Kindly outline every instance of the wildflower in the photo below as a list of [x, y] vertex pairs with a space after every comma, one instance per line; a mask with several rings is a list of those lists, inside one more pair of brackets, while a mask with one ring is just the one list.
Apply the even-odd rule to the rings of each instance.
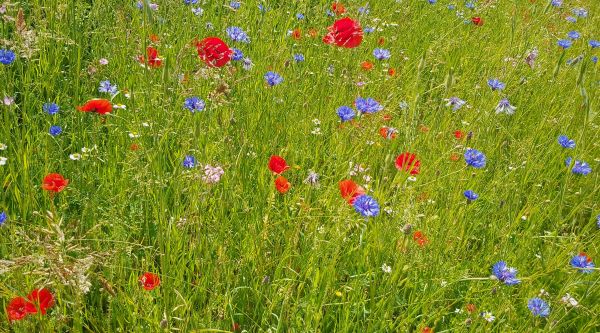
[[394, 139], [397, 137], [398, 130], [396, 128], [384, 126], [380, 128], [379, 133], [382, 137], [389, 140]]
[[266, 81], [269, 86], [274, 86], [279, 84], [283, 82], [283, 78], [277, 73], [276, 72], [268, 71], [264, 76], [264, 77]]
[[471, 22], [476, 26], [482, 26], [484, 23], [482, 18], [478, 17], [472, 17]]
[[44, 315], [46, 314], [48, 309], [54, 305], [54, 298], [51, 292], [44, 288], [39, 289], [35, 289], [27, 296], [28, 300], [34, 304], [38, 308], [40, 312]]
[[557, 7], [561, 7], [563, 3], [563, 0], [552, 0], [551, 3], [552, 6]]
[[543, 300], [540, 298], [535, 297], [528, 300], [528, 307], [534, 316], [545, 317], [547, 317], [550, 313], [550, 308], [548, 304]]
[[0, 226], [2, 226], [5, 222], [7, 219], [7, 215], [5, 211], [1, 211], [0, 214]]
[[5, 157], [1, 157], [0, 155], [0, 166], [6, 165], [8, 159]]
[[244, 57], [243, 52], [240, 50], [236, 48], [233, 48], [232, 50], [233, 52], [231, 58], [231, 59], [235, 61], [239, 61], [243, 59]]
[[416, 155], [412, 153], [408, 152], [404, 152], [396, 158], [395, 165], [397, 169], [403, 171], [408, 172], [412, 175], [416, 175], [420, 173], [420, 160], [418, 160]]
[[292, 31], [288, 31], [288, 35], [290, 35], [293, 39], [298, 40], [300, 40], [302, 35], [301, 33], [301, 29], [297, 28]]
[[61, 134], [62, 132], [62, 128], [60, 126], [54, 125], [55, 126], [51, 126], [49, 130], [49, 134], [54, 137], [55, 137]]
[[511, 115], [515, 113], [516, 107], [511, 105], [508, 99], [506, 98], [502, 98], [496, 107], [496, 114], [502, 113], [506, 113], [507, 115]]
[[69, 180], [64, 178], [63, 176], [57, 173], [53, 173], [46, 175], [43, 180], [42, 187], [45, 190], [56, 193], [60, 192], [65, 189], [68, 184], [69, 184]]
[[369, 113], [367, 114], [375, 113], [375, 112], [383, 110], [383, 106], [380, 105], [377, 101], [372, 98], [366, 98], [358, 97], [355, 101], [355, 105], [358, 110], [363, 113]]
[[14, 97], [8, 96], [4, 96], [3, 100], [3, 104], [7, 106], [13, 105], [14, 103]]
[[198, 97], [194, 96], [187, 98], [184, 102], [184, 108], [187, 109], [193, 113], [198, 112], [199, 112], [205, 109], [205, 105], [206, 107], [205, 101]]
[[194, 15], [198, 16], [202, 16], [204, 12], [204, 10], [202, 8], [198, 7], [194, 8], [191, 9], [191, 10]]
[[80, 111], [85, 112], [95, 112], [101, 115], [109, 114], [112, 110], [112, 105], [109, 100], [103, 99], [93, 99], [86, 102], [83, 106], [79, 106], [77, 109]]
[[581, 36], [579, 32], [575, 31], [571, 31], [569, 32], [568, 32], [567, 36], [571, 39], [575, 40], [580, 38]]
[[291, 185], [288, 180], [284, 177], [282, 176], [280, 176], [276, 178], [275, 181], [276, 190], [282, 194], [284, 194], [288, 192], [291, 187]]
[[158, 50], [152, 46], [148, 46], [146, 50], [147, 58], [147, 60], [142, 56], [139, 57], [139, 61], [142, 63], [147, 62], [148, 66], [152, 68], [157, 68], [161, 66], [163, 58], [159, 57]]
[[120, 109], [125, 110], [127, 108], [126, 105], [118, 103], [116, 104], [114, 104], [113, 107], [115, 109]]
[[492, 270], [492, 274], [499, 280], [509, 286], [514, 285], [520, 283], [520, 280], [516, 278], [517, 271], [515, 268], [507, 266], [506, 262], [500, 261], [493, 265]]
[[588, 15], [588, 11], [584, 8], [581, 7], [577, 8], [578, 7], [574, 8], [573, 7], [572, 12], [573, 14], [579, 17], [586, 18]]
[[481, 313], [481, 317], [488, 322], [492, 322], [496, 319], [494, 315], [490, 312], [486, 311]]
[[308, 175], [307, 177], [304, 181], [305, 184], [308, 184], [313, 186], [317, 186], [319, 183], [319, 176], [315, 171], [311, 170], [310, 170]]
[[109, 61], [105, 58], [101, 58], [100, 60], [99, 58], [99, 64], [102, 65], [108, 65]]
[[160, 280], [159, 276], [153, 273], [147, 272], [140, 276], [138, 280], [141, 285], [144, 289], [149, 291], [154, 289], [160, 285]]
[[196, 4], [198, 0], [184, 0], [184, 3], [187, 5]]
[[300, 13], [298, 13], [297, 12], [296, 17], [298, 20], [303, 20], [305, 18], [304, 14]]
[[6, 144], [2, 143], [0, 143], [0, 151], [6, 150], [8, 147]]
[[558, 142], [562, 147], [566, 148], [571, 149], [575, 148], [576, 145], [574, 140], [570, 139], [566, 136], [564, 135], [560, 135], [558, 138]]
[[425, 245], [429, 243], [429, 241], [427, 237], [420, 231], [415, 231], [415, 233], [413, 235], [413, 239], [420, 247], [424, 247]]
[[568, 293], [561, 298], [561, 302], [566, 305], [572, 307], [577, 307], [579, 302]]
[[571, 16], [568, 16], [565, 18], [568, 22], [575, 23], [577, 22], [577, 19], [576, 18]]
[[458, 140], [461, 140], [464, 136], [465, 135], [464, 132], [460, 130], [457, 130], [453, 132], [454, 137]]
[[334, 22], [332, 26], [328, 27], [328, 33], [323, 38], [323, 42], [327, 44], [334, 44], [340, 47], [349, 48], [353, 48], [357, 47], [361, 44], [363, 37], [363, 32], [358, 22], [353, 20], [349, 17], [345, 17]]
[[[592, 170], [588, 163], [587, 163], [583, 161], [575, 160], [574, 164], [571, 170], [573, 174], [581, 175], [585, 175], [590, 174]], [[565, 160], [566, 167], [570, 167], [573, 158], [569, 157]]]
[[112, 85], [110, 81], [109, 80], [105, 80], [105, 81], [100, 82], [100, 87], [99, 85], [98, 91], [101, 93], [109, 93], [114, 96], [115, 95], [118, 93], [117, 85]]
[[69, 157], [71, 160], [80, 160], [82, 157], [82, 155], [78, 153], [73, 153], [75, 154], [70, 154]]
[[566, 49], [572, 46], [572, 41], [567, 39], [562, 39], [557, 42], [558, 46], [559, 46], [564, 49]]
[[281, 174], [290, 168], [288, 164], [286, 162], [281, 156], [274, 155], [272, 156], [271, 156], [269, 160], [268, 167], [273, 173], [277, 174]]
[[447, 102], [446, 106], [451, 106], [453, 107], [453, 111], [456, 111], [463, 107], [462, 106], [466, 104], [467, 103], [463, 100], [457, 97], [451, 97], [447, 99], [445, 99]]
[[345, 6], [341, 3], [337, 2], [333, 2], [331, 6], [331, 10], [337, 15], [341, 15], [345, 13], [346, 11]]
[[382, 271], [387, 274], [389, 274], [393, 271], [392, 270], [391, 266], [390, 266], [385, 263], [383, 263], [381, 267]]
[[531, 67], [529, 68], [533, 68], [535, 64], [535, 60], [536, 60], [538, 56], [538, 52], [537, 48], [535, 48], [529, 52], [525, 59], [525, 62]]
[[599, 229], [600, 229], [600, 213], [598, 216], [597, 214], [596, 220], [596, 224]]
[[396, 74], [396, 70], [393, 68], [389, 68], [388, 71], [388, 75], [390, 76], [394, 76]]
[[373, 52], [374, 57], [378, 60], [386, 60], [390, 58], [391, 56], [391, 54], [389, 50], [380, 48], [376, 48]]
[[10, 50], [4, 49], [0, 49], [0, 63], [2, 63], [4, 65], [9, 65], [13, 63], [16, 58], [16, 56], [14, 52]]
[[196, 165], [196, 159], [194, 156], [190, 155], [186, 155], [182, 163], [183, 167], [190, 169], [195, 167]]
[[58, 113], [60, 109], [60, 108], [57, 104], [53, 103], [44, 103], [42, 107], [43, 111], [50, 115], [54, 115]]
[[250, 58], [247, 57], [242, 60], [243, 64], [243, 68], [248, 71], [249, 70], [253, 67], [254, 64]]
[[361, 196], [365, 194], [365, 190], [354, 182], [348, 179], [349, 180], [344, 180], [340, 181], [339, 186], [340, 192], [343, 198], [351, 205], [356, 201], [357, 197]]
[[486, 156], [481, 152], [475, 149], [468, 148], [465, 153], [464, 156], [467, 165], [471, 166], [475, 168], [481, 168], [485, 167], [486, 163]]
[[342, 106], [337, 109], [337, 114], [340, 118], [342, 122], [345, 122], [351, 120], [355, 117], [355, 114], [353, 109], [347, 106]]
[[374, 66], [375, 65], [371, 62], [369, 61], [365, 61], [361, 63], [361, 68], [365, 70], [366, 71], [372, 70]]
[[374, 200], [376, 199], [364, 194], [357, 197], [354, 201], [353, 205], [356, 211], [363, 216], [367, 217], [376, 216], [379, 214], [380, 210], [379, 204]]
[[305, 58], [303, 54], [294, 54], [294, 58], [295, 62], [301, 62], [305, 61]]
[[478, 199], [479, 197], [479, 195], [473, 191], [471, 190], [466, 190], [464, 193], [464, 195], [467, 199], [470, 203], [470, 201], [474, 201]]
[[241, 7], [241, 3], [240, 1], [232, 0], [229, 5], [232, 9], [237, 10]]
[[226, 28], [226, 33], [228, 34], [229, 38], [235, 41], [246, 43], [250, 43], [250, 40], [247, 34], [239, 27], [235, 26], [231, 26], [231, 27]]
[[11, 300], [8, 305], [6, 310], [7, 310], [8, 317], [10, 321], [14, 321], [24, 319], [27, 315], [38, 312], [34, 304], [28, 301], [22, 297], [16, 297]]
[[582, 252], [575, 256], [571, 259], [570, 263], [573, 268], [578, 268], [579, 272], [584, 273], [592, 273], [595, 266], [595, 264], [593, 263], [591, 258], [586, 254]]
[[222, 67], [226, 65], [231, 59], [233, 52], [227, 45], [224, 41], [216, 37], [207, 37], [201, 41], [196, 44], [197, 51], [200, 59], [204, 62], [210, 67]]
[[592, 56], [591, 59], [594, 64], [596, 64], [598, 61], [598, 56]]
[[494, 79], [488, 79], [487, 84], [488, 82], [488, 86], [492, 89], [492, 91], [498, 90], [502, 90], [505, 88], [505, 84], [497, 79], [493, 78]]
[[206, 165], [204, 168], [204, 174], [202, 178], [203, 181], [208, 184], [214, 184], [220, 181], [221, 177], [224, 173], [224, 171], [221, 167], [217, 166]]

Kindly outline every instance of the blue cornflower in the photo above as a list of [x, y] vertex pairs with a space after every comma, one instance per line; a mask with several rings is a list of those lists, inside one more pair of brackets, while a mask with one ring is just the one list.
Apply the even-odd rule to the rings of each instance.
[[552, 6], [557, 7], [561, 7], [563, 3], [563, 0], [552, 0], [551, 3]]
[[190, 155], [186, 155], [182, 163], [183, 167], [190, 169], [196, 166], [196, 159], [194, 156]]
[[99, 86], [98, 91], [102, 93], [109, 93], [114, 96], [115, 95], [118, 93], [117, 85], [112, 85], [110, 81], [108, 80], [104, 80], [106, 81], [101, 81]]
[[470, 1], [465, 4], [466, 8], [470, 9], [474, 9], [475, 7], [475, 3]]
[[184, 0], [184, 2], [186, 5], [197, 4], [198, 0]]
[[202, 16], [204, 12], [204, 10], [200, 7], [196, 7], [191, 9], [192, 13], [197, 16]]
[[283, 78], [277, 73], [270, 71], [268, 71], [264, 76], [265, 79], [269, 86], [274, 86], [279, 84], [283, 82]]
[[242, 60], [243, 66], [243, 68], [248, 71], [249, 70], [253, 67], [254, 64], [253, 63], [251, 59], [247, 57], [246, 57]]
[[386, 60], [390, 58], [391, 56], [391, 54], [389, 50], [380, 48], [376, 48], [373, 52], [374, 57], [379, 60]]
[[476, 168], [481, 168], [485, 167], [486, 163], [486, 157], [482, 152], [475, 149], [468, 148], [465, 153], [464, 156], [465, 160], [468, 165], [473, 167]]
[[305, 18], [304, 14], [300, 13], [298, 13], [297, 12], [296, 17], [298, 20], [303, 20]]
[[431, 4], [434, 4], [438, 1], [436, 0], [429, 0], [427, 1]]
[[[590, 174], [592, 170], [588, 163], [587, 163], [583, 161], [575, 160], [574, 164], [571, 170], [573, 174], [581, 175], [585, 175]], [[571, 157], [568, 157], [565, 161], [566, 166], [568, 167], [571, 165], [572, 159]]]
[[14, 52], [10, 50], [4, 49], [0, 49], [0, 63], [2, 63], [4, 65], [9, 65], [13, 63], [16, 58], [16, 56]]
[[492, 91], [498, 90], [502, 90], [505, 88], [505, 84], [497, 79], [493, 78], [494, 79], [488, 79], [487, 84], [488, 82], [488, 86], [492, 89]]
[[600, 213], [598, 216], [597, 214], [596, 220], [596, 224], [599, 229], [600, 229]]
[[566, 49], [572, 46], [572, 41], [567, 39], [562, 39], [557, 42], [557, 45], [564, 49]]
[[361, 195], [356, 198], [353, 204], [355, 210], [363, 216], [367, 217], [376, 216], [380, 213], [380, 207], [376, 200], [370, 196], [366, 195]]
[[193, 113], [198, 112], [204, 110], [205, 106], [205, 101], [198, 97], [194, 96], [186, 99], [184, 103], [184, 107]]
[[230, 39], [234, 41], [242, 42], [246, 43], [250, 43], [250, 40], [247, 34], [239, 27], [234, 26], [226, 28], [226, 31]]
[[454, 4], [450, 4], [446, 7], [450, 10], [455, 10], [456, 6]]
[[547, 317], [550, 313], [550, 308], [548, 304], [543, 300], [540, 298], [535, 297], [528, 300], [528, 307], [534, 316], [545, 317]]
[[305, 58], [303, 54], [294, 54], [294, 56], [293, 56], [295, 61], [297, 62], [301, 62], [305, 61]]
[[591, 40], [590, 39], [589, 44], [592, 48], [593, 49], [600, 47], [600, 41], [596, 40]]
[[2, 226], [5, 222], [7, 220], [7, 216], [6, 212], [2, 211], [1, 213], [0, 211], [0, 226]]
[[520, 280], [516, 278], [517, 270], [512, 267], [508, 267], [505, 261], [499, 261], [493, 265], [492, 270], [492, 274], [499, 280], [507, 285], [514, 285], [520, 283]]
[[233, 0], [231, 1], [229, 6], [234, 9], [236, 10], [240, 8], [241, 6], [241, 2], [239, 1]]
[[348, 121], [353, 119], [355, 117], [355, 113], [353, 109], [347, 106], [342, 106], [337, 109], [337, 114], [340, 118], [342, 122]]
[[575, 148], [576, 145], [574, 140], [570, 139], [565, 135], [560, 135], [558, 138], [558, 142], [562, 147], [571, 149]]
[[568, 22], [575, 23], [577, 22], [577, 19], [574, 17], [572, 16], [568, 16], [565, 18]]
[[374, 113], [383, 109], [383, 106], [382, 106], [376, 101], [372, 98], [366, 98], [358, 97], [355, 101], [355, 105], [358, 110], [363, 113]]
[[570, 262], [570, 263], [573, 268], [577, 268], [581, 273], [592, 273], [595, 266], [595, 265], [592, 261], [592, 259], [588, 257], [585, 253], [580, 253], [572, 258]]
[[136, 7], [141, 10], [141, 8], [142, 10], [144, 5], [143, 2], [141, 0], [138, 0], [136, 3]]
[[50, 115], [53, 115], [59, 112], [60, 108], [57, 104], [53, 103], [44, 103], [42, 107], [43, 111]]
[[581, 37], [579, 32], [575, 31], [571, 31], [569, 32], [568, 32], [567, 36], [570, 38], [575, 40], [580, 38]]
[[49, 134], [55, 137], [61, 134], [62, 132], [62, 128], [60, 126], [54, 125], [55, 126], [51, 126], [49, 130]]
[[581, 8], [581, 7], [579, 8], [574, 8], [572, 9], [572, 13], [577, 16], [580, 17], [586, 18], [588, 16], [588, 12], [585, 8]]
[[242, 51], [241, 50], [236, 48], [232, 48], [233, 52], [232, 56], [232, 60], [237, 61], [238, 61], [242, 60], [244, 56]]
[[453, 111], [455, 111], [459, 110], [462, 106], [466, 104], [466, 101], [463, 100], [457, 97], [451, 97], [447, 99], [446, 98], [447, 103], [446, 106], [451, 106], [453, 107]]
[[598, 61], [598, 56], [592, 56], [591, 59], [594, 64], [596, 64]]
[[373, 27], [365, 27], [363, 30], [363, 31], [365, 34], [369, 34], [375, 31], [375, 28]]
[[473, 201], [479, 198], [479, 195], [473, 191], [471, 190], [466, 190], [464, 193], [464, 195], [467, 199], [469, 201]]
[[511, 115], [515, 113], [516, 107], [510, 104], [509, 100], [506, 98], [502, 98], [496, 107], [496, 114], [502, 113], [506, 113], [507, 115]]
[[371, 12], [370, 11], [368, 4], [362, 7], [359, 7], [358, 10], [359, 14], [362, 14], [367, 15]]

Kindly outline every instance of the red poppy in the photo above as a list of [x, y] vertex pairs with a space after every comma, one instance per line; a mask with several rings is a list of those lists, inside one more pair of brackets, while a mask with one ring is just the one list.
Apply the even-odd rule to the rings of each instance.
[[43, 189], [48, 191], [57, 193], [60, 192], [65, 189], [68, 184], [69, 184], [69, 180], [64, 178], [63, 176], [57, 173], [51, 173], [44, 177], [42, 187]]
[[302, 39], [301, 38], [301, 30], [299, 28], [292, 30], [291, 37], [296, 40]]
[[482, 26], [484, 22], [482, 21], [484, 20], [479, 17], [472, 17], [472, 19], [471, 20], [474, 25], [478, 26]]
[[222, 67], [226, 65], [231, 59], [233, 52], [227, 45], [224, 41], [216, 37], [207, 37], [201, 41], [196, 44], [197, 49], [200, 59], [206, 63], [210, 67]]
[[385, 126], [384, 126], [379, 129], [379, 133], [383, 138], [388, 139], [395, 139], [397, 135], [397, 131], [395, 129]]
[[313, 28], [310, 28], [308, 31], [309, 36], [313, 38], [316, 37], [317, 37], [318, 33], [317, 29]]
[[29, 314], [36, 313], [37, 311], [35, 305], [22, 297], [16, 297], [11, 300], [6, 309], [8, 314], [9, 320], [13, 321], [22, 319]]
[[368, 71], [374, 68], [372, 67], [374, 66], [372, 62], [369, 61], [365, 61], [361, 63], [361, 65], [362, 69]]
[[276, 174], [281, 174], [288, 169], [289, 169], [289, 167], [286, 162], [282, 157], [276, 155], [272, 155], [274, 156], [271, 156], [268, 164], [269, 169]]
[[455, 161], [454, 162], [459, 160], [460, 158], [459, 154], [453, 153], [451, 153], [450, 158], [451, 161]]
[[147, 62], [150, 67], [155, 68], [160, 67], [162, 64], [162, 58], [160, 58], [158, 54], [158, 50], [151, 46], [147, 47]]
[[453, 132], [455, 138], [460, 140], [461, 139], [464, 137], [464, 132], [460, 130], [456, 130], [455, 132], [454, 130], [454, 134]]
[[160, 40], [159, 36], [155, 34], [150, 34], [149, 37], [150, 41], [152, 41], [154, 43], [158, 43]]
[[466, 310], [470, 313], [472, 313], [476, 311], [477, 309], [475, 305], [471, 303], [470, 303], [466, 305]]
[[54, 305], [54, 298], [51, 292], [44, 288], [40, 289], [34, 289], [27, 297], [31, 302], [37, 306], [42, 314], [45, 315], [48, 309]]
[[388, 114], [386, 114], [383, 116], [383, 120], [385, 121], [389, 121], [392, 120], [392, 115]]
[[388, 71], [388, 75], [390, 76], [394, 76], [396, 74], [396, 70], [393, 68], [389, 68]]
[[421, 332], [424, 333], [432, 333], [434, 332], [433, 329], [432, 329], [429, 327], [425, 327], [423, 328], [422, 328]]
[[282, 176], [280, 176], [276, 178], [275, 183], [276, 189], [282, 194], [286, 194], [284, 193], [288, 192], [291, 187], [291, 185], [288, 180], [284, 177]]
[[363, 32], [358, 22], [351, 19], [351, 18], [346, 17], [336, 21], [332, 26], [328, 27], [328, 34], [324, 36], [323, 41], [328, 44], [334, 44], [334, 43], [338, 46], [348, 48], [353, 48], [357, 47], [361, 44], [363, 37]]
[[382, 46], [383, 44], [384, 46], [385, 41], [384, 37], [380, 37], [378, 40], [378, 45]]
[[416, 175], [420, 173], [420, 160], [417, 159], [415, 154], [410, 153], [406, 152], [401, 154], [396, 158], [395, 165], [398, 170], [403, 170], [410, 173], [412, 175]]
[[140, 145], [135, 143], [134, 143], [130, 145], [130, 150], [132, 151], [136, 151], [140, 149]]
[[86, 112], [95, 112], [101, 115], [103, 115], [107, 114], [111, 112], [113, 107], [110, 101], [106, 99], [91, 99], [82, 106], [80, 106], [77, 108], [79, 111]]
[[365, 190], [354, 182], [348, 179], [349, 180], [344, 180], [340, 181], [339, 186], [340, 191], [342, 196], [348, 203], [348, 204], [352, 205], [357, 197], [361, 195], [365, 194]]
[[141, 276], [139, 277], [139, 281], [142, 286], [145, 290], [152, 290], [160, 285], [160, 279], [158, 275], [154, 274], [155, 273], [146, 272]]
[[413, 235], [413, 238], [417, 243], [420, 247], [424, 247], [429, 241], [427, 237], [420, 231], [416, 231]]
[[341, 15], [346, 12], [345, 6], [341, 3], [337, 2], [333, 2], [331, 6], [332, 11], [337, 15]]

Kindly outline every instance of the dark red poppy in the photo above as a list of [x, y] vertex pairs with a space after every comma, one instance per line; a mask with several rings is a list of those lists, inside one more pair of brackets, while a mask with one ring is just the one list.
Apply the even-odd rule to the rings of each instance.
[[328, 27], [328, 33], [324, 36], [323, 41], [328, 44], [335, 44], [338, 46], [348, 48], [353, 48], [357, 47], [361, 44], [363, 37], [363, 32], [358, 22], [347, 17], [335, 21], [335, 22], [332, 26]]
[[482, 26], [483, 24], [484, 23], [482, 18], [478, 17], [472, 17], [472, 19], [471, 20], [474, 25], [478, 26]]
[[288, 169], [289, 169], [289, 167], [286, 162], [281, 156], [273, 155], [272, 157], [271, 155], [268, 165], [269, 169], [276, 174], [281, 174]]
[[348, 204], [352, 205], [358, 196], [365, 194], [365, 190], [353, 181], [349, 179], [340, 181], [339, 186], [340, 192], [342, 196], [348, 203]]
[[162, 58], [160, 58], [158, 54], [158, 50], [151, 46], [147, 47], [147, 62], [150, 67], [155, 68], [160, 67], [162, 64]]
[[84, 112], [94, 112], [103, 115], [107, 114], [111, 112], [113, 107], [110, 101], [106, 99], [92, 99], [87, 102], [82, 106], [77, 107], [78, 110]]
[[69, 184], [69, 180], [64, 178], [63, 176], [57, 173], [52, 173], [47, 175], [46, 175], [43, 180], [42, 187], [43, 189], [48, 191], [57, 193], [60, 192], [65, 189], [68, 184]]
[[333, 2], [331, 6], [331, 10], [337, 15], [341, 15], [346, 12], [345, 6], [341, 3], [337, 2]]
[[48, 309], [54, 305], [54, 298], [51, 292], [44, 288], [40, 289], [34, 289], [28, 296], [29, 301], [36, 305], [39, 309], [42, 314], [45, 315]]
[[293, 30], [291, 34], [291, 37], [296, 40], [300, 40], [301, 38], [301, 29], [297, 28]]
[[385, 42], [385, 38], [384, 37], [380, 37], [378, 40], [378, 45], [383, 46]]
[[153, 273], [147, 272], [145, 273], [139, 277], [139, 281], [142, 286], [145, 290], [152, 290], [160, 285], [160, 280], [159, 276]]
[[389, 68], [388, 71], [388, 75], [390, 76], [394, 76], [396, 74], [396, 70], [393, 68]]
[[16, 297], [11, 300], [8, 305], [6, 310], [10, 321], [21, 320], [29, 314], [36, 313], [37, 311], [35, 305], [22, 297]]
[[288, 180], [284, 177], [282, 176], [280, 176], [276, 178], [275, 183], [276, 189], [282, 194], [286, 194], [284, 193], [288, 192], [291, 187], [291, 185]]
[[226, 65], [231, 59], [233, 52], [227, 45], [224, 41], [216, 37], [207, 37], [201, 41], [196, 44], [197, 49], [200, 59], [206, 63], [210, 67], [222, 67]]
[[420, 161], [416, 157], [416, 155], [408, 152], [406, 152], [399, 155], [396, 159], [395, 165], [398, 170], [402, 170], [408, 172], [412, 175], [416, 175], [420, 173]]

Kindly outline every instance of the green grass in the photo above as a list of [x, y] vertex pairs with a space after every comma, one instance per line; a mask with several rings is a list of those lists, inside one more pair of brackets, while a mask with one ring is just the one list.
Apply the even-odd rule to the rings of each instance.
[[[561, 9], [549, 7], [546, 0], [479, 1], [474, 13], [455, 2], [466, 18], [481, 16], [485, 23], [480, 27], [463, 23], [443, 0], [432, 6], [426, 1], [370, 1], [370, 15], [360, 16], [361, 25], [377, 27], [357, 49], [338, 49], [320, 41], [333, 19], [325, 15], [329, 1], [271, 1], [269, 11], [261, 15], [254, 0], [233, 11], [223, 1], [207, 1], [199, 18], [180, 0], [158, 0], [158, 11], [136, 9], [135, 1], [80, 1], [30, 0], [9, 3], [0, 25], [0, 46], [20, 53], [13, 65], [0, 67], [0, 96], [15, 96], [15, 105], [0, 105], [0, 141], [9, 147], [0, 154], [9, 160], [0, 169], [0, 209], [10, 216], [0, 230], [0, 303], [4, 308], [13, 297], [25, 295], [34, 288], [47, 287], [57, 300], [47, 316], [35, 315], [16, 322], [0, 321], [0, 330], [19, 332], [209, 332], [230, 331], [235, 323], [248, 332], [419, 332], [426, 326], [437, 332], [595, 332], [600, 331], [600, 274], [580, 274], [568, 264], [572, 256], [583, 251], [600, 264], [600, 232], [595, 222], [600, 209], [599, 65], [594, 65], [588, 39], [600, 39], [600, 2], [567, 0]], [[340, 198], [338, 182], [349, 177], [350, 164], [368, 167], [370, 194], [393, 213], [365, 220]], [[217, 35], [252, 59], [255, 67], [246, 72], [238, 61], [220, 69], [209, 69], [198, 59], [193, 40]], [[117, 84], [121, 92], [112, 101], [127, 105], [101, 120], [99, 115], [79, 112], [75, 107], [94, 97], [107, 97], [96, 90], [103, 79]], [[336, 108], [353, 103], [356, 96], [373, 97], [386, 107], [378, 114], [359, 118], [359, 126], [339, 125]], [[283, 196], [276, 191], [267, 164], [270, 155], [282, 155], [292, 167], [285, 174], [293, 188]], [[219, 184], [207, 185], [201, 181], [202, 169], [185, 170], [182, 166], [184, 155], [194, 155], [201, 164], [221, 165], [225, 172]], [[501, 259], [519, 270], [520, 285], [508, 286], [489, 278], [492, 265]], [[406, 150], [418, 154], [422, 169], [415, 182], [394, 167], [395, 157]], [[135, 60], [150, 45], [149, 34], [157, 34], [163, 67], [145, 69]], [[68, 188], [53, 199], [40, 188], [44, 175], [56, 171], [71, 180]], [[543, 288], [552, 311], [548, 318], [534, 318], [527, 308], [527, 299], [537, 296]], [[467, 167], [462, 158], [466, 146], [483, 151], [489, 160], [484, 170]], [[594, 171], [585, 177], [572, 174], [563, 164], [567, 155], [588, 162]], [[146, 270], [161, 275], [161, 286], [146, 292], [136, 281]], [[231, 43], [224, 30], [233, 25], [242, 27], [251, 37], [251, 44]], [[185, 97], [198, 96], [207, 101], [207, 110], [194, 114], [182, 108]], [[431, 241], [422, 248], [400, 230], [409, 223]], [[504, 95], [518, 108], [514, 115], [494, 114], [495, 106]], [[393, 58], [375, 62], [372, 52], [382, 36]], [[575, 29], [583, 36], [564, 52], [555, 43]], [[589, 16], [571, 24], [564, 19], [576, 5], [587, 8]], [[285, 77], [281, 86], [267, 87], [262, 76], [270, 69]], [[383, 124], [399, 129], [396, 140], [384, 140], [377, 132]], [[565, 150], [555, 140], [562, 133], [576, 140], [576, 150]], [[454, 113], [444, 100], [456, 95], [469, 104]], [[494, 76], [508, 85], [503, 92], [492, 92], [485, 82]], [[536, 46], [540, 55], [533, 70], [522, 60]], [[61, 111], [52, 117], [41, 110], [46, 101], [60, 104]], [[302, 183], [311, 169], [320, 175], [319, 187]], [[76, 162], [69, 155], [96, 146], [91, 155]], [[568, 292], [580, 305], [571, 309], [559, 301]], [[356, 18], [362, 2], [347, 1], [349, 15]], [[481, 197], [468, 205], [462, 192], [471, 188]], [[454, 130], [473, 131], [471, 140], [455, 140]], [[304, 37], [297, 41], [287, 36], [287, 31], [301, 27]], [[51, 125], [61, 125], [65, 132], [54, 138], [47, 133]], [[497, 319], [489, 324], [478, 314], [490, 310]], [[376, 63], [372, 72], [360, 69], [365, 59]], [[583, 53], [583, 61], [566, 66], [565, 61]], [[293, 63], [294, 53], [304, 53], [306, 62]], [[316, 39], [306, 35], [311, 27], [319, 30]], [[14, 22], [21, 8], [25, 25]], [[474, 304], [478, 310], [469, 315], [465, 305]], [[318, 118], [321, 135], [311, 134]], [[393, 269], [388, 275], [381, 270], [384, 262]], [[294, 14], [303, 12], [307, 19], [298, 22]], [[390, 66], [398, 72], [391, 78], [386, 71]], [[110, 60], [105, 67], [98, 63], [100, 57]], [[461, 157], [457, 162], [449, 160], [452, 152]], [[142, 148], [131, 152], [133, 142]], [[352, 178], [364, 185], [362, 176]]]

